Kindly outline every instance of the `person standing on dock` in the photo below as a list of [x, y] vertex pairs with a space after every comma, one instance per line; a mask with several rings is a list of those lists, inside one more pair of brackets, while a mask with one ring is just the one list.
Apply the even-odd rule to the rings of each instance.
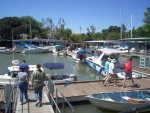
[[29, 85], [29, 79], [28, 75], [25, 70], [25, 67], [21, 66], [23, 67], [20, 67], [20, 71], [21, 70], [18, 74], [18, 86], [20, 90], [20, 105], [24, 104], [23, 103], [23, 93], [24, 95], [26, 100], [24, 101], [27, 102], [28, 102], [28, 97], [27, 93]]
[[29, 66], [26, 62], [26, 60], [23, 60], [19, 67], [20, 70], [20, 67], [23, 67], [21, 66], [25, 67], [26, 73], [27, 71], [28, 76], [30, 76], [29, 70]]
[[107, 81], [111, 78], [115, 79], [114, 80], [114, 86], [118, 86], [116, 84], [116, 76], [114, 67], [114, 63], [117, 61], [114, 59], [113, 58], [109, 64], [109, 76], [108, 74], [109, 78], [108, 76], [104, 83], [104, 86], [106, 86]]
[[137, 84], [135, 84], [133, 79], [132, 76], [132, 58], [128, 58], [128, 60], [123, 64], [124, 72], [124, 77], [125, 75], [123, 82], [123, 87], [127, 87], [125, 85], [125, 83], [128, 76], [129, 80], [130, 78], [134, 86], [137, 86]]
[[106, 62], [105, 63], [105, 67], [104, 67], [105, 69], [105, 73], [106, 77], [104, 78], [103, 83], [104, 85], [105, 80], [109, 77], [110, 79], [109, 72], [109, 63], [111, 62], [111, 58], [109, 57], [108, 57]]
[[45, 73], [43, 73], [45, 72], [41, 70], [41, 65], [39, 64], [37, 64], [36, 68], [37, 66], [37, 70], [36, 70], [32, 73], [31, 78], [32, 86], [31, 84], [32, 88], [34, 85], [34, 92], [35, 98], [37, 102], [36, 102], [35, 106], [37, 106], [41, 107], [42, 105], [42, 93], [44, 84], [44, 80], [47, 78]]

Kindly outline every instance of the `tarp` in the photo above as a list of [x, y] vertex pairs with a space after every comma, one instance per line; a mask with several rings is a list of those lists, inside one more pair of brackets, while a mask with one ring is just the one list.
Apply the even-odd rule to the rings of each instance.
[[62, 63], [45, 63], [41, 66], [47, 68], [51, 70], [58, 69], [64, 69], [64, 64]]
[[79, 54], [86, 53], [91, 54], [89, 51], [81, 50], [76, 53]]

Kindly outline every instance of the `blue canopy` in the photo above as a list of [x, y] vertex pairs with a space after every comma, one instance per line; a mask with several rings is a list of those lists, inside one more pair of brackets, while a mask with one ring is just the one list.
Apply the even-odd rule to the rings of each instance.
[[92, 54], [88, 51], [85, 50], [81, 50], [76, 53], [79, 54], [85, 53]]
[[47, 68], [51, 70], [58, 69], [64, 69], [64, 64], [62, 63], [46, 63], [41, 66]]

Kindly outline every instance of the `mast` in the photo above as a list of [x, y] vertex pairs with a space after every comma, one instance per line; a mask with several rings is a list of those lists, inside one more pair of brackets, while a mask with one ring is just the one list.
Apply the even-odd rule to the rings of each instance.
[[132, 37], [132, 14], [131, 16], [131, 39]]
[[121, 28], [120, 31], [121, 29], [120, 34], [120, 39], [122, 39], [122, 11], [120, 7], [120, 20], [121, 24], [120, 22], [121, 26], [120, 26]]

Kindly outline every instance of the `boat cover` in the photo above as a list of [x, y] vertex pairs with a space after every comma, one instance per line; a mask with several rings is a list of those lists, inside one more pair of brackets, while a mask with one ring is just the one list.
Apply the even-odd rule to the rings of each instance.
[[79, 54], [86, 53], [91, 54], [89, 51], [81, 50], [76, 53]]
[[47, 68], [51, 70], [60, 69], [64, 69], [64, 64], [62, 63], [45, 63], [41, 66]]

